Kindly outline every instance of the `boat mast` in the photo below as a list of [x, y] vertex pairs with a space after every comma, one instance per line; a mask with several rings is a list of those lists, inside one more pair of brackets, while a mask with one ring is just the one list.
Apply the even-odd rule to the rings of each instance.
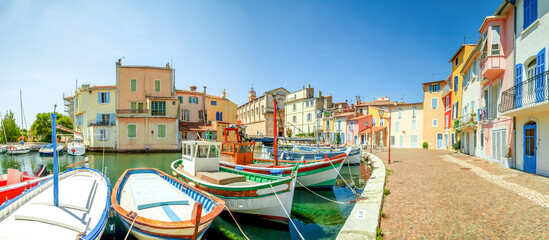
[[51, 114], [52, 130], [52, 142], [54, 147], [53, 152], [54, 163], [53, 170], [54, 170], [53, 183], [54, 198], [53, 200], [54, 206], [58, 207], [59, 205], [59, 179], [58, 162], [57, 149], [56, 128], [56, 114], [55, 112]]
[[76, 105], [77, 99], [77, 93], [78, 85], [78, 81], [76, 78], [75, 93], [73, 101], [73, 130], [76, 131], [77, 131], [76, 117], [77, 107], [77, 103]]
[[273, 94], [274, 108], [274, 129], [273, 133], [274, 147], [274, 165], [277, 166], [278, 164], [277, 144], [277, 137], [278, 133], [277, 128], [277, 117], [276, 119], [277, 111], [277, 107], [276, 94], [277, 93]]

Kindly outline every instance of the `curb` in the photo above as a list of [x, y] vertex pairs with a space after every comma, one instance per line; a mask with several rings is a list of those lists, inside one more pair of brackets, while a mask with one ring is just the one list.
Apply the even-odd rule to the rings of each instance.
[[340, 240], [355, 239], [376, 239], [377, 233], [377, 229], [379, 225], [380, 215], [380, 210], [382, 205], [383, 193], [386, 175], [386, 169], [384, 163], [376, 155], [365, 153], [371, 159], [373, 167], [372, 173], [365, 186], [362, 194], [361, 194], [364, 200], [358, 201], [355, 205], [344, 225], [340, 231], [336, 239]]

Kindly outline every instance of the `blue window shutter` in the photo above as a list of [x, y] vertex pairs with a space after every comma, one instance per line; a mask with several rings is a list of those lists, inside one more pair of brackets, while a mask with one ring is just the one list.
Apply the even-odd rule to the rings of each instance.
[[429, 92], [432, 92], [432, 85], [429, 85]]
[[108, 140], [109, 138], [109, 133], [108, 129], [105, 129], [105, 139], [103, 140]]
[[454, 79], [454, 91], [458, 91], [458, 76], [455, 76]]
[[112, 113], [110, 115], [110, 124], [113, 125], [115, 124], [115, 115], [116, 114]]
[[537, 54], [536, 61], [536, 69], [535, 86], [536, 98], [536, 102], [540, 102], [544, 100], [545, 98], [545, 79], [544, 75], [545, 69], [545, 48], [544, 48]]
[[101, 92], [96, 93], [98, 94], [98, 103], [101, 103]]
[[110, 92], [106, 92], [106, 103], [110, 103]]
[[102, 119], [101, 118], [101, 114], [97, 114], [96, 122], [99, 124], [100, 123]]
[[543, 48], [537, 55], [536, 63], [537, 65], [536, 72], [537, 70], [536, 74], [541, 74], [545, 72], [545, 48]]
[[216, 121], [219, 121], [219, 112], [216, 112]]
[[223, 121], [222, 111], [221, 113], [220, 111], [220, 120], [218, 121]]
[[533, 23], [536, 19], [537, 20], [538, 16], [537, 18], [537, 0], [531, 0], [530, 7], [530, 11], [531, 21], [529, 22]]

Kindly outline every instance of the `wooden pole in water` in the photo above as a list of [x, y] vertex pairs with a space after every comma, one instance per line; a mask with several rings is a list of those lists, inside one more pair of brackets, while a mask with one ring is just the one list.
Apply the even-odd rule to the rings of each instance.
[[277, 166], [278, 164], [277, 143], [277, 137], [278, 133], [277, 128], [277, 119], [276, 117], [277, 113], [277, 109], [276, 94], [273, 94], [274, 108], [274, 129], [273, 133], [274, 149], [274, 165]]

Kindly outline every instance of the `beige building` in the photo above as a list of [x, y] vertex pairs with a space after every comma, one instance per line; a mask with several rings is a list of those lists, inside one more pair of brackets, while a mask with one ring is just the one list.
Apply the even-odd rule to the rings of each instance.
[[173, 70], [167, 63], [165, 67], [143, 66], [123, 66], [122, 66], [119, 60], [116, 64], [116, 123], [118, 135], [117, 144], [118, 151], [157, 151], [176, 150], [179, 148], [178, 133], [178, 118], [179, 100], [176, 96], [175, 91]]
[[321, 118], [322, 111], [333, 107], [332, 100], [332, 96], [322, 96], [322, 92], [320, 90], [315, 97], [314, 93], [314, 89], [309, 85], [300, 90], [290, 93], [286, 95], [285, 108], [285, 130], [286, 134], [291, 133], [291, 135], [313, 133], [318, 129], [322, 128]]
[[442, 90], [445, 86], [446, 82], [444, 79], [439, 81], [427, 82], [422, 84], [423, 90], [423, 137], [423, 141], [428, 143], [428, 149], [443, 149], [443, 145], [444, 123], [445, 123], [444, 116], [445, 112], [444, 108], [444, 104], [442, 100]]
[[76, 116], [75, 121], [75, 130], [83, 134], [84, 142], [90, 151], [104, 149], [111, 150], [116, 148], [116, 140], [117, 134], [115, 120], [115, 112], [116, 106], [115, 102], [116, 96], [116, 85], [104, 86], [91, 86], [88, 84], [83, 84], [78, 90], [76, 94], [75, 103]]
[[383, 107], [389, 110], [391, 117], [391, 146], [399, 148], [421, 148], [423, 141], [423, 103], [398, 103], [395, 105], [391, 105]]
[[233, 102], [226, 98], [226, 93], [224, 89], [221, 96], [217, 96], [211, 95], [206, 94], [206, 101], [205, 105], [208, 124], [214, 121], [230, 123], [237, 123], [237, 105]]
[[237, 111], [238, 115], [238, 124], [246, 128], [246, 134], [249, 136], [264, 136], [273, 137], [274, 121], [274, 109], [273, 94], [275, 94], [277, 99], [277, 107], [278, 111], [277, 115], [278, 129], [278, 135], [283, 136], [283, 130], [284, 116], [285, 109], [284, 107], [285, 97], [290, 92], [281, 87], [281, 88], [274, 89], [266, 92], [260, 97], [256, 97], [256, 93], [253, 88], [249, 93], [248, 102], [238, 107]]

